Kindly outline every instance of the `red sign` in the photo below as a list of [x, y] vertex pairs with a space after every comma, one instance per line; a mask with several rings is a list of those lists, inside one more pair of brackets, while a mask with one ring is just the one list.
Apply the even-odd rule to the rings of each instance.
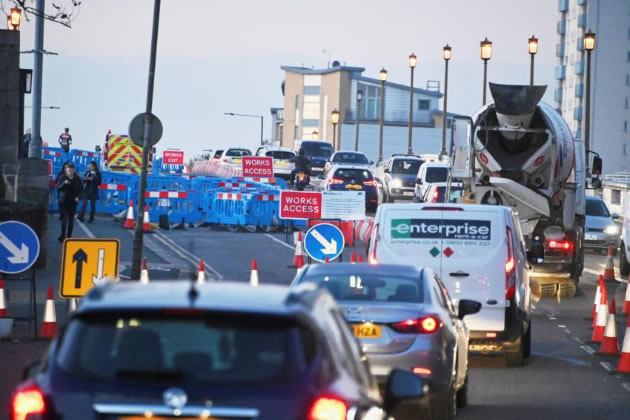
[[184, 165], [184, 151], [164, 150], [163, 155], [162, 164], [167, 165]]
[[314, 192], [296, 191], [282, 190], [280, 193], [280, 218], [285, 219], [320, 219], [322, 210], [322, 196], [321, 192]]
[[51, 160], [47, 160], [48, 164], [48, 176], [51, 177], [52, 177], [53, 173], [52, 172], [52, 162]]
[[273, 157], [249, 156], [242, 156], [242, 167], [243, 177], [273, 177]]

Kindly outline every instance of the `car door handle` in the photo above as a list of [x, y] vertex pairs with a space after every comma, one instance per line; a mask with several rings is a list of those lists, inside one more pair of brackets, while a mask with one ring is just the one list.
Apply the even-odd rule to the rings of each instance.
[[462, 271], [459, 271], [455, 272], [449, 273], [449, 276], [454, 277], [468, 277], [469, 275], [470, 274]]

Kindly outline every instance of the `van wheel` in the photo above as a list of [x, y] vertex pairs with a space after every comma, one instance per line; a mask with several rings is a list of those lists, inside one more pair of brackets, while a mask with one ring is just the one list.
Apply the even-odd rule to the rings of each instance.
[[459, 408], [463, 408], [467, 406], [469, 378], [470, 377], [467, 373], [463, 385], [461, 389], [457, 391], [456, 400], [458, 409]]
[[620, 245], [619, 256], [620, 274], [624, 276], [626, 276], [630, 275], [630, 264], [627, 259], [626, 252], [626, 246], [622, 241]]
[[529, 358], [531, 355], [531, 333], [532, 327], [531, 320], [528, 326], [527, 333], [525, 334], [523, 346], [523, 354], [524, 358]]
[[515, 349], [511, 350], [505, 352], [505, 360], [508, 367], [519, 367], [523, 365], [524, 361], [524, 335], [521, 328], [521, 333], [519, 337], [515, 346]]

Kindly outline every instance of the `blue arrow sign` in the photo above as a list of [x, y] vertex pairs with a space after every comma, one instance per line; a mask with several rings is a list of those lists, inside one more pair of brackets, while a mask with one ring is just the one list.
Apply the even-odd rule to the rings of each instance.
[[40, 248], [39, 240], [35, 232], [27, 225], [23, 223], [14, 221], [0, 223], [0, 272], [14, 274], [22, 272], [30, 268], [35, 262], [39, 256]]
[[344, 248], [344, 236], [340, 229], [332, 224], [325, 223], [316, 225], [309, 229], [306, 234], [304, 240], [304, 244], [305, 250], [310, 257], [315, 260], [320, 262], [324, 262], [327, 256], [330, 262], [338, 257], [342, 252]]

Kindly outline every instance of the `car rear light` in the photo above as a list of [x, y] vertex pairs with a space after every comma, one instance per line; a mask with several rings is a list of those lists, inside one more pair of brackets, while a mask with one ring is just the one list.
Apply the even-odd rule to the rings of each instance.
[[308, 419], [311, 420], [345, 420], [347, 415], [347, 404], [342, 400], [334, 396], [318, 397], [312, 404]]
[[13, 396], [11, 404], [11, 420], [26, 420], [31, 415], [40, 414], [44, 414], [46, 410], [44, 398], [38, 387], [34, 386], [27, 386], [17, 391]]
[[437, 203], [439, 199], [439, 190], [437, 189], [435, 189], [433, 194], [432, 197], [431, 202], [433, 203]]
[[374, 226], [370, 244], [371, 247], [369, 257], [369, 263], [373, 265], [379, 264], [376, 255], [377, 250], [378, 232], [379, 226], [378, 224], [374, 225]]
[[486, 332], [485, 337], [488, 338], [497, 338], [497, 333], [495, 332]]
[[414, 374], [423, 375], [430, 375], [432, 374], [432, 370], [428, 368], [422, 367], [414, 367], [412, 371]]
[[332, 178], [327, 182], [330, 184], [343, 184], [345, 180], [337, 178]]
[[422, 318], [414, 319], [409, 319], [392, 324], [391, 327], [396, 331], [402, 333], [408, 333], [419, 334], [432, 333], [436, 331], [440, 328], [441, 324], [440, 320], [436, 316], [430, 315]]
[[222, 162], [226, 162], [229, 160], [226, 158], [222, 158], [221, 160]]
[[572, 241], [568, 240], [549, 240], [546, 244], [549, 249], [559, 250], [563, 250], [568, 252], [573, 250], [573, 245]]
[[377, 185], [376, 181], [374, 180], [365, 180], [367, 181], [363, 181], [363, 185], [368, 186], [376, 187]]
[[513, 248], [513, 241], [512, 232], [510, 227], [506, 227], [507, 247], [507, 260], [505, 264], [505, 279], [506, 283], [505, 287], [506, 293], [506, 299], [510, 299], [514, 296], [515, 292], [515, 262]]

